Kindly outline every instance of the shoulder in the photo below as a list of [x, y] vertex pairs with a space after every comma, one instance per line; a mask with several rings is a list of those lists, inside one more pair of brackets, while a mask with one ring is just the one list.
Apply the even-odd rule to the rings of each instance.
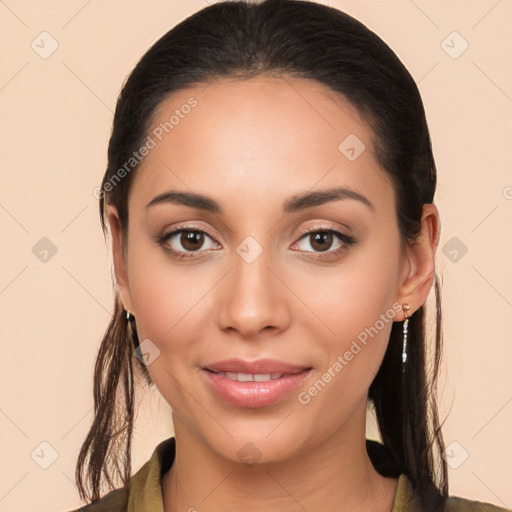
[[175, 437], [170, 437], [159, 444], [154, 450], [151, 456], [123, 487], [112, 490], [106, 495], [91, 503], [67, 512], [125, 512], [129, 510], [146, 511], [161, 509], [161, 476], [172, 466], [175, 455]]
[[[432, 499], [430, 504], [426, 504], [420, 505], [420, 500], [418, 492], [414, 490], [412, 483], [408, 477], [402, 473], [399, 478], [392, 512], [411, 512], [426, 511], [437, 509], [439, 501], [438, 497], [432, 494]], [[458, 496], [448, 496], [444, 503], [443, 512], [512, 512], [512, 510], [495, 505], [490, 503], [472, 500]]]
[[450, 496], [446, 502], [445, 508], [445, 512], [510, 512], [512, 509], [503, 508], [489, 503], [478, 501], [471, 500], [467, 499], [457, 496]]
[[129, 494], [127, 488], [120, 488], [112, 491], [98, 500], [80, 508], [68, 511], [69, 512], [126, 512], [128, 505], [128, 500]]

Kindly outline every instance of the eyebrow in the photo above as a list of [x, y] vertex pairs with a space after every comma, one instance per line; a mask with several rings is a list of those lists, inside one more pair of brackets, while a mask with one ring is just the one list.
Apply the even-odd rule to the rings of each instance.
[[[374, 206], [366, 197], [359, 193], [349, 189], [340, 187], [326, 189], [312, 192], [308, 191], [304, 193], [294, 195], [283, 203], [283, 213], [291, 213], [327, 203], [336, 200], [341, 200], [350, 199], [358, 201], [367, 206], [370, 210], [374, 211]], [[183, 205], [217, 214], [223, 214], [223, 210], [219, 203], [207, 196], [202, 194], [190, 192], [184, 192], [171, 190], [163, 193], [152, 199], [146, 206], [146, 208], [159, 204], [171, 203]]]

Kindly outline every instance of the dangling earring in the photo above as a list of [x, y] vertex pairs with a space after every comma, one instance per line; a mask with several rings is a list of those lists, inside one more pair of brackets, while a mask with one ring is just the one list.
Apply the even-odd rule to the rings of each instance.
[[402, 306], [404, 312], [405, 318], [403, 325], [403, 339], [402, 362], [402, 371], [405, 372], [405, 368], [407, 359], [407, 347], [408, 325], [409, 321], [408, 310], [410, 309], [410, 305], [404, 304]]
[[135, 322], [135, 318], [131, 313], [130, 311], [126, 310], [126, 318], [128, 326], [129, 335], [131, 336], [134, 346], [135, 350], [137, 350], [139, 346], [139, 342], [138, 335], [136, 329]]

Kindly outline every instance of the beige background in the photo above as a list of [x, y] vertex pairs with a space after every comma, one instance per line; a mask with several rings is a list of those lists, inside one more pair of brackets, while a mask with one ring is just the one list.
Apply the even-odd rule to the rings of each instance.
[[[92, 375], [94, 358], [112, 306], [110, 258], [102, 237], [93, 189], [99, 184], [104, 171], [113, 110], [123, 79], [146, 49], [176, 23], [206, 5], [205, 0], [125, 1], [5, 1], [0, 2], [0, 34], [3, 51], [0, 85], [2, 159], [1, 163], [0, 220], [2, 239], [0, 278], [1, 389], [0, 418], [1, 441], [0, 510], [58, 511], [80, 506], [74, 483], [74, 464], [92, 417]], [[417, 81], [425, 102], [439, 174], [437, 201], [443, 221], [438, 267], [443, 275], [446, 349], [443, 379], [440, 384], [442, 419], [449, 413], [444, 430], [449, 450], [451, 493], [512, 507], [510, 430], [512, 422], [511, 349], [512, 278], [511, 265], [512, 174], [510, 168], [512, 94], [511, 49], [512, 2], [505, 0], [452, 1], [398, 0], [392, 2], [339, 0], [329, 2], [361, 20], [380, 35], [397, 53]], [[134, 471], [148, 458], [157, 443], [171, 434], [169, 408], [155, 391], [143, 395], [134, 447]], [[42, 262], [38, 243], [45, 236], [58, 248]], [[59, 46], [51, 56], [43, 55], [51, 50], [54, 39]], [[466, 43], [470, 46], [455, 59]]]

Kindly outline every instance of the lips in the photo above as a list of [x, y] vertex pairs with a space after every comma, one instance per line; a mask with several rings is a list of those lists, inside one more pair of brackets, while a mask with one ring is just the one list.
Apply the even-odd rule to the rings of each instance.
[[214, 363], [208, 364], [205, 368], [215, 373], [222, 372], [245, 373], [250, 374], [270, 374], [274, 373], [285, 374], [291, 374], [300, 372], [309, 367], [303, 366], [272, 359], [263, 359], [252, 361], [245, 361], [241, 359], [228, 359], [230, 360], [219, 361]]
[[203, 373], [212, 390], [221, 398], [232, 405], [240, 407], [261, 407], [273, 404], [284, 398], [294, 389], [299, 386], [310, 373], [311, 367], [303, 366], [270, 359], [262, 359], [254, 361], [246, 361], [239, 359], [229, 359], [231, 360], [220, 361], [210, 364], [203, 368]]
[[267, 373], [263, 374], [255, 373], [256, 374], [237, 372], [214, 372], [219, 376], [230, 378], [232, 380], [236, 380], [240, 382], [252, 382], [250, 381], [259, 382], [264, 382], [280, 378], [286, 374], [280, 373]]

